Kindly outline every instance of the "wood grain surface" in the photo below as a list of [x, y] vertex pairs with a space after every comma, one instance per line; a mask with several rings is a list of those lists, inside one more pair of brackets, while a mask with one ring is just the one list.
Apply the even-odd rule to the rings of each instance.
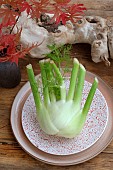
[[[18, 170], [16, 169], [24, 170], [48, 170], [52, 169], [57, 170], [106, 170], [112, 170], [113, 168], [113, 140], [109, 145], [104, 151], [94, 158], [82, 164], [65, 167], [60, 167], [56, 166], [48, 165], [37, 160], [36, 160], [30, 156], [20, 147], [15, 138], [12, 132], [10, 122], [10, 117], [11, 107], [15, 97], [18, 92], [21, 88], [28, 80], [27, 74], [26, 71], [26, 66], [29, 62], [30, 63], [32, 64], [36, 75], [40, 72], [38, 67], [37, 64], [37, 59], [32, 59], [28, 57], [24, 60], [20, 60], [19, 64], [21, 71], [22, 77], [21, 82], [17, 87], [12, 89], [8, 89], [0, 88], [0, 170]], [[85, 66], [87, 70], [99, 76], [108, 84], [113, 88], [113, 62], [111, 59], [111, 65], [110, 67], [106, 67], [103, 63], [96, 64], [92, 62], [90, 53], [91, 51], [90, 46], [86, 44], [81, 44], [77, 45], [73, 45], [72, 54], [72, 56], [74, 56], [78, 58], [81, 63]], [[86, 15], [98, 15], [108, 19], [111, 25], [113, 22], [113, 0], [76, 0], [72, 0], [76, 2], [83, 3], [87, 8]]]

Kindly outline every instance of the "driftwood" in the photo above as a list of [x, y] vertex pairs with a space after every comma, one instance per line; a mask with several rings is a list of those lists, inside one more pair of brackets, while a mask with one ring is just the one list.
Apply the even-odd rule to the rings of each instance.
[[[56, 30], [57, 31], [48, 31], [48, 29], [43, 27], [43, 25], [40, 21], [38, 24], [35, 20], [33, 20], [24, 13], [20, 18], [20, 19], [17, 24], [18, 28], [22, 27], [21, 42], [26, 46], [29, 44], [30, 47], [33, 43], [37, 43], [41, 45], [34, 47], [30, 52], [31, 57], [36, 58], [42, 58], [46, 56], [44, 55], [50, 52], [50, 51], [47, 46], [48, 45], [56, 44], [58, 46], [66, 44], [86, 43], [91, 44], [91, 52], [92, 60], [96, 63], [103, 61], [104, 61], [106, 65], [110, 65], [109, 58], [113, 58], [113, 28], [108, 26], [107, 24], [107, 20], [101, 17], [97, 16], [86, 16], [84, 17], [74, 24], [70, 23], [72, 22], [67, 22], [65, 26], [60, 24]], [[16, 26], [15, 28], [14, 32], [15, 30], [16, 32]], [[109, 48], [110, 54], [108, 51]]]

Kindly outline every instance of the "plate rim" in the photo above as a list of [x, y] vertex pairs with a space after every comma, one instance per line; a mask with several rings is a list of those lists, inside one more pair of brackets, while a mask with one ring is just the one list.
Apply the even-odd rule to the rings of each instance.
[[[30, 155], [36, 159], [49, 164], [63, 166], [73, 165], [77, 164], [82, 163], [89, 160], [93, 158], [103, 151], [109, 144], [111, 141], [113, 137], [113, 133], [111, 134], [112, 129], [113, 131], [113, 118], [111, 119], [109, 115], [112, 115], [111, 109], [113, 112], [113, 108], [109, 107], [110, 103], [108, 106], [109, 113], [108, 114], [108, 122], [106, 126], [105, 130], [102, 135], [97, 141], [94, 145], [84, 151], [70, 155], [54, 155], [47, 153], [44, 152], [35, 147], [28, 139], [25, 134], [22, 128], [21, 120], [20, 120], [17, 122], [19, 116], [21, 117], [21, 113], [22, 109], [27, 97], [31, 91], [29, 82], [27, 82], [19, 91], [16, 96], [12, 105], [11, 112], [10, 121], [12, 130], [15, 137], [21, 147]], [[113, 92], [110, 86], [103, 81], [99, 76], [87, 71], [87, 73], [86, 80], [89, 75], [91, 84], [94, 79], [94, 77], [97, 77], [100, 83], [106, 88], [107, 88], [110, 94], [113, 95]], [[90, 152], [90, 155], [85, 157], [86, 154], [89, 153], [89, 149], [91, 151], [92, 149], [90, 148], [95, 148], [95, 145], [98, 146], [98, 143], [102, 140], [103, 136], [107, 130], [109, 130], [109, 134], [107, 139], [105, 140], [103, 146], [101, 143], [101, 148], [96, 148], [92, 154]], [[76, 160], [79, 155], [80, 159]], [[34, 147], [36, 151], [35, 153], [34, 151]], [[81, 160], [81, 158], [80, 155], [83, 156]], [[38, 78], [39, 75], [35, 76]], [[106, 99], [107, 105], [108, 103]], [[15, 118], [16, 119], [16, 123], [15, 122]], [[18, 125], [17, 127], [16, 124], [17, 123]], [[17, 129], [18, 133], [16, 131]], [[20, 137], [21, 135], [22, 139]], [[85, 154], [83, 153], [86, 152]], [[14, 128], [16, 127], [16, 129]], [[26, 95], [27, 93], [27, 96]]]

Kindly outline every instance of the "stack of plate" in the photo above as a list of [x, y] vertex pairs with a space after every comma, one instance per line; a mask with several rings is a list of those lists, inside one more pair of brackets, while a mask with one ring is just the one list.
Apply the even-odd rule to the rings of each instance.
[[[23, 149], [29, 154], [35, 158], [40, 160], [49, 164], [64, 166], [68, 165], [72, 165], [84, 162], [94, 157], [98, 154], [104, 150], [111, 141], [113, 136], [113, 108], [112, 104], [113, 98], [113, 92], [110, 87], [103, 82], [97, 75], [99, 82], [98, 89], [97, 89], [89, 112], [87, 118], [85, 125], [81, 133], [76, 137], [72, 139], [68, 139], [59, 137], [51, 136], [44, 133], [41, 129], [38, 123], [36, 114], [36, 110], [32, 93], [30, 87], [29, 82], [24, 85], [17, 95], [13, 103], [11, 113], [11, 124], [13, 132], [17, 140]], [[88, 92], [94, 79], [95, 75], [89, 72], [87, 72], [83, 93], [82, 104], [83, 105], [87, 97]], [[64, 82], [66, 83], [66, 89], [70, 85], [68, 80]]]

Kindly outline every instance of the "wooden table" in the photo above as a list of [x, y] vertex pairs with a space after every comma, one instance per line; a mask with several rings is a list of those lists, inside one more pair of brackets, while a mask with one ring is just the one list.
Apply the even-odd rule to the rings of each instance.
[[[12, 132], [10, 123], [10, 119], [11, 107], [14, 99], [16, 95], [21, 88], [28, 80], [25, 66], [30, 62], [33, 66], [35, 70], [35, 74], [39, 74], [39, 69], [37, 66], [37, 59], [34, 59], [28, 58], [25, 60], [21, 60], [19, 64], [20, 66], [22, 77], [21, 82], [16, 88], [10, 89], [6, 89], [0, 88], [0, 170], [14, 170], [18, 169], [23, 170], [36, 170], [34, 169], [41, 170], [47, 170], [51, 169], [58, 170], [56, 169], [63, 170], [67, 169], [70, 170], [76, 170], [74, 169], [81, 170], [112, 170], [113, 168], [113, 140], [106, 149], [100, 154], [94, 158], [84, 163], [78, 165], [65, 167], [61, 167], [48, 165], [37, 160], [36, 160], [30, 156], [23, 150], [22, 149], [17, 142]], [[73, 48], [73, 53], [86, 68], [89, 71], [98, 75], [99, 76], [108, 84], [113, 88], [113, 62], [111, 59], [111, 65], [110, 67], [106, 67], [103, 63], [96, 64], [91, 61], [90, 48], [90, 46], [85, 44], [81, 44], [79, 45], [74, 45]], [[88, 0], [87, 0], [76, 1], [84, 3], [87, 8], [87, 15], [98, 15], [109, 19], [112, 24], [113, 18], [113, 0], [94, 0], [96, 1]]]

